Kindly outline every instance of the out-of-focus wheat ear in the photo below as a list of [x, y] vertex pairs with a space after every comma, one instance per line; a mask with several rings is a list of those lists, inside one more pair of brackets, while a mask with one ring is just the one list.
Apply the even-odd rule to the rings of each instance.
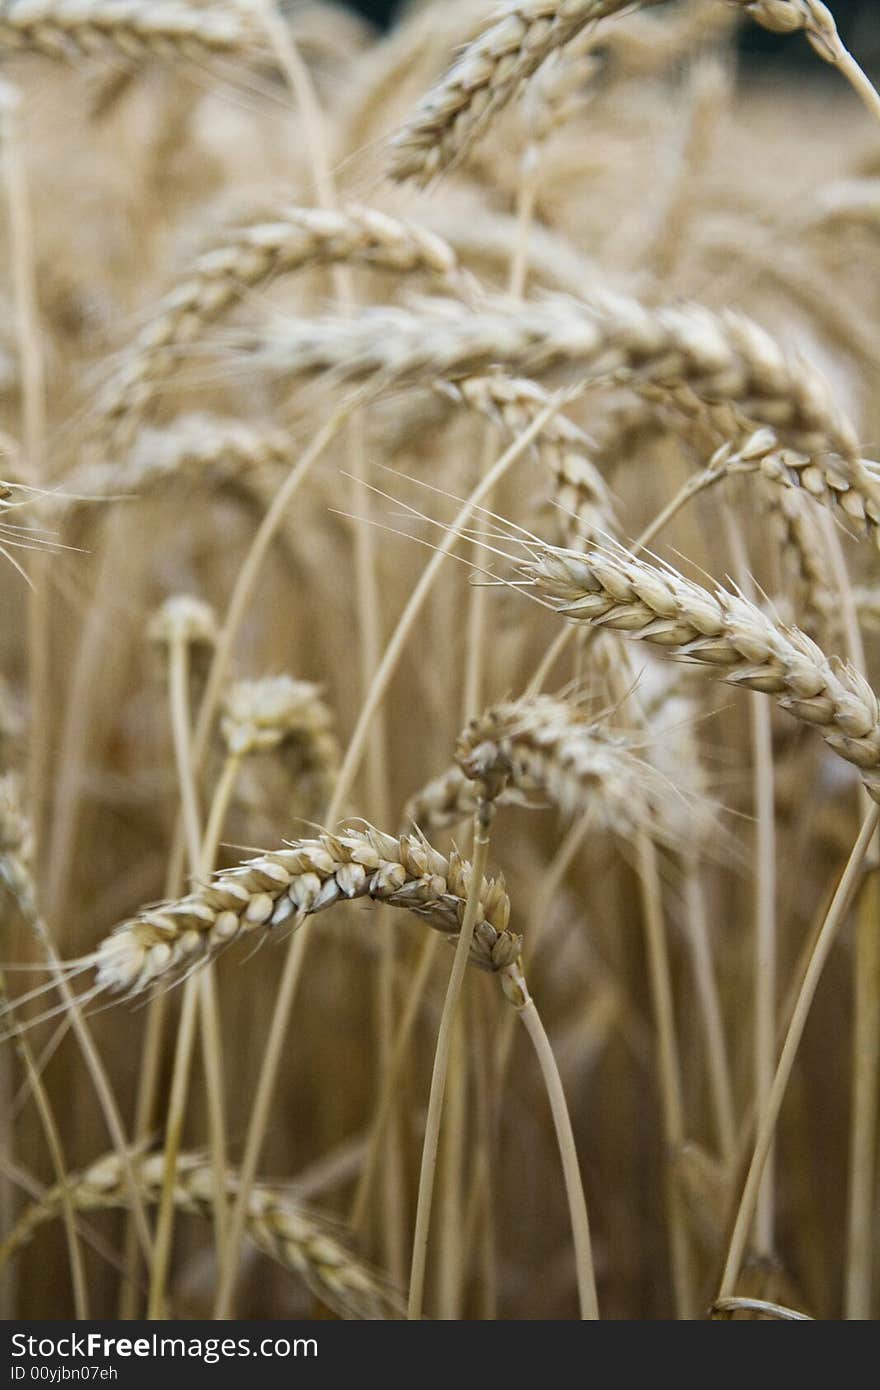
[[779, 550], [783, 568], [793, 587], [794, 609], [798, 625], [820, 641], [836, 635], [836, 616], [833, 581], [826, 553], [825, 537], [810, 509], [810, 503], [797, 490], [770, 486], [764, 489], [763, 500]]
[[240, 358], [258, 373], [288, 381], [326, 371], [337, 381], [375, 379], [377, 389], [404, 382], [432, 382], [438, 378], [477, 375], [500, 365], [517, 374], [533, 375], [562, 370], [585, 382], [614, 378], [619, 384], [649, 385], [673, 398], [683, 389], [710, 407], [737, 406], [737, 441], [742, 433], [740, 419], [775, 430], [781, 442], [812, 456], [833, 453], [844, 481], [880, 497], [880, 486], [859, 458], [857, 435], [819, 373], [803, 360], [790, 358], [766, 331], [738, 312], [715, 313], [695, 303], [658, 307], [597, 288], [579, 300], [557, 297], [524, 303], [488, 295], [475, 307], [450, 299], [423, 299], [410, 309], [384, 305], [364, 310], [356, 317], [341, 315], [315, 320], [297, 319], [238, 335]]
[[157, 3], [153, 0], [5, 0], [0, 7], [0, 53], [35, 53], [48, 58], [72, 61], [93, 55], [108, 54], [126, 59], [158, 58], [176, 60], [191, 58], [201, 63], [211, 55], [229, 57], [253, 57], [266, 50], [256, 23], [246, 7], [223, 0], [214, 0], [210, 6], [178, 0], [169, 3]]
[[230, 227], [214, 247], [197, 258], [189, 273], [159, 302], [146, 325], [135, 338], [96, 402], [93, 447], [104, 457], [125, 452], [160, 383], [172, 372], [182, 350], [249, 293], [276, 276], [314, 265], [362, 265], [399, 274], [422, 272], [448, 288], [463, 293], [468, 289], [451, 248], [438, 236], [421, 227], [370, 208], [354, 206], [338, 211], [283, 205], [274, 216]]
[[455, 162], [552, 54], [575, 38], [587, 25], [625, 9], [630, 0], [519, 0], [504, 6], [493, 23], [467, 46], [444, 78], [424, 97], [405, 126], [394, 136], [389, 173], [397, 181], [410, 179], [423, 186]]
[[11, 772], [0, 776], [0, 876], [26, 918], [31, 919], [37, 912], [37, 897], [33, 874], [33, 859], [34, 843], [30, 823], [24, 809], [24, 792], [19, 774]]
[[312, 682], [298, 681], [286, 674], [255, 680], [239, 681], [230, 688], [224, 699], [221, 720], [221, 732], [230, 755], [241, 757], [278, 748], [287, 740], [298, 738], [317, 743], [328, 733], [332, 725], [332, 714], [322, 699], [320, 687]]
[[298, 794], [306, 805], [324, 806], [331, 792], [340, 754], [333, 713], [323, 699], [321, 686], [282, 674], [253, 681], [239, 681], [231, 686], [223, 701], [220, 730], [227, 752], [227, 759], [237, 762], [257, 754], [273, 752], [279, 755]]
[[[71, 988], [69, 975], [59, 959], [45, 922], [40, 915], [33, 869], [34, 839], [24, 805], [21, 781], [17, 774], [6, 774], [0, 781], [0, 875], [14, 898], [48, 965], [51, 981], [48, 987], [57, 989], [95, 1089], [110, 1138], [120, 1162], [127, 1193], [131, 1204], [138, 1237], [145, 1255], [149, 1258], [151, 1247], [150, 1234], [128, 1156], [125, 1133], [119, 1109], [104, 1066], [82, 1014], [81, 1004]], [[12, 1032], [16, 1033], [18, 1026], [13, 1013]], [[75, 962], [72, 973], [79, 973], [81, 967]], [[12, 1000], [9, 1007], [13, 1010], [20, 1001]], [[43, 987], [35, 993], [43, 994]]]
[[[588, 817], [597, 831], [609, 831], [628, 841], [645, 832], [658, 842], [675, 842], [681, 832], [684, 809], [672, 783], [650, 763], [649, 735], [629, 735], [601, 719], [591, 719], [577, 703], [542, 694], [533, 698], [501, 703], [471, 721], [458, 740], [455, 759], [467, 776], [502, 777], [505, 784], [497, 799], [501, 800], [509, 787], [522, 797], [549, 801], [570, 822]], [[706, 813], [706, 805], [698, 798], [691, 803], [691, 834]]]
[[63, 487], [34, 498], [34, 506], [39, 513], [55, 523], [69, 522], [90, 505], [150, 496], [176, 486], [230, 486], [242, 489], [266, 487], [278, 468], [290, 466], [295, 448], [289, 432], [277, 427], [255, 425], [202, 412], [180, 415], [165, 428], [145, 428], [139, 431], [130, 451], [122, 459], [85, 458], [65, 475]]
[[[299, 1202], [280, 1187], [258, 1183], [250, 1195], [246, 1217], [246, 1232], [257, 1248], [302, 1280], [313, 1294], [342, 1319], [392, 1320], [402, 1316], [402, 1300], [381, 1276], [359, 1260], [342, 1239], [339, 1224]], [[69, 1181], [68, 1194], [77, 1211], [92, 1212], [125, 1208], [128, 1200], [118, 1158], [108, 1153]], [[178, 1211], [210, 1220], [214, 1198], [213, 1170], [202, 1156], [183, 1154], [177, 1160], [173, 1199]], [[52, 1187], [23, 1213], [0, 1247], [0, 1264], [31, 1242], [40, 1227], [58, 1216], [63, 1196], [61, 1186]], [[156, 1204], [162, 1186], [162, 1154], [133, 1159], [143, 1201]], [[234, 1197], [237, 1187], [236, 1174], [230, 1171], [227, 1181], [228, 1197]]]
[[505, 784], [497, 795], [497, 804], [520, 803], [554, 806], [568, 821], [587, 819], [594, 832], [613, 832], [628, 841], [643, 829], [661, 842], [676, 843], [688, 821], [691, 834], [707, 809], [699, 797], [686, 807], [669, 778], [652, 765], [649, 741], [645, 734], [630, 736], [599, 719], [591, 719], [577, 703], [545, 695], [497, 704], [469, 722], [457, 743], [456, 765], [430, 782], [407, 803], [405, 823], [429, 831], [460, 824], [477, 807], [472, 773], [502, 777]]

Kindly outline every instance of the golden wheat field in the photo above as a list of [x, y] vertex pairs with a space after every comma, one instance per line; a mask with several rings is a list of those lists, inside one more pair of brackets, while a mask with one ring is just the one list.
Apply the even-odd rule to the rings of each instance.
[[[0, 1314], [7, 1319], [868, 1319], [878, 1313], [880, 1029], [880, 581], [880, 100], [820, 0], [490, 0], [409, 3], [385, 36], [339, 5], [262, 0], [0, 0]], [[740, 66], [736, 39], [750, 25], [781, 34], [809, 55], [809, 81]]]

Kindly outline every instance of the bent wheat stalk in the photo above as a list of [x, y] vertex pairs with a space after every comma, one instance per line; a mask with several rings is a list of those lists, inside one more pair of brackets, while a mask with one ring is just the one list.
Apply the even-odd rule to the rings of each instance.
[[841, 71], [875, 118], [880, 120], [880, 95], [841, 40], [833, 14], [821, 0], [736, 0], [758, 24], [772, 32], [780, 33], [803, 32], [818, 56]]
[[512, 964], [500, 977], [506, 998], [513, 1006], [527, 1031], [538, 1060], [551, 1108], [562, 1165], [573, 1231], [581, 1318], [585, 1320], [598, 1320], [599, 1312], [588, 1215], [571, 1122], [557, 1065], [545, 1030], [521, 970], [517, 964]]

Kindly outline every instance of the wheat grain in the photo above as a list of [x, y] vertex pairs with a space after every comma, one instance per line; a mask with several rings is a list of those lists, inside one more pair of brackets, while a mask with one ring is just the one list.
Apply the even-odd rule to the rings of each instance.
[[[401, 1303], [389, 1286], [341, 1242], [333, 1223], [277, 1186], [261, 1183], [252, 1190], [248, 1200], [245, 1229], [256, 1247], [302, 1280], [312, 1293], [341, 1318], [371, 1320], [393, 1319], [402, 1316]], [[118, 1158], [109, 1153], [79, 1174], [70, 1176], [67, 1191], [76, 1211], [96, 1212], [127, 1207], [128, 1199]], [[212, 1217], [214, 1175], [210, 1164], [196, 1154], [179, 1156], [174, 1179], [174, 1202], [179, 1211], [205, 1219]], [[41, 1226], [55, 1218], [60, 1212], [63, 1193], [56, 1185], [23, 1212], [0, 1246], [0, 1263], [26, 1247]], [[163, 1154], [134, 1159], [134, 1168], [145, 1203], [157, 1203], [162, 1187]], [[228, 1194], [233, 1197], [237, 1189], [236, 1175], [228, 1174]]]
[[500, 9], [497, 19], [466, 48], [446, 76], [423, 99], [410, 119], [393, 140], [390, 171], [393, 178], [427, 184], [459, 157], [553, 53], [571, 41], [588, 25], [623, 10], [630, 0], [519, 0]]
[[672, 569], [652, 566], [614, 550], [594, 550], [583, 555], [542, 546], [521, 569], [546, 604], [563, 616], [604, 626], [658, 645], [667, 654], [712, 667], [726, 683], [772, 695], [780, 707], [796, 718], [817, 728], [833, 751], [856, 766], [871, 797], [880, 803], [880, 711], [875, 693], [861, 676], [838, 658], [828, 658], [804, 632], [777, 624], [746, 599], [718, 588], [713, 593], [690, 582]]
[[[471, 868], [455, 851], [446, 859], [417, 834], [395, 838], [368, 828], [294, 842], [288, 847], [259, 856], [221, 873], [180, 901], [147, 910], [123, 925], [101, 943], [95, 957], [99, 987], [114, 992], [138, 993], [157, 982], [171, 980], [213, 956], [238, 937], [298, 922], [339, 902], [363, 897], [409, 910], [452, 939], [461, 927]], [[470, 959], [486, 970], [500, 970], [519, 954], [519, 939], [508, 930], [510, 908], [502, 879], [482, 883], [479, 916]]]

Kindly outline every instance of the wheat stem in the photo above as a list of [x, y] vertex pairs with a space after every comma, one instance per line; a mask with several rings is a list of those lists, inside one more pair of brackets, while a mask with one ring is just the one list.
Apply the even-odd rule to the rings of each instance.
[[533, 1045], [549, 1100], [561, 1159], [574, 1241], [581, 1320], [598, 1320], [599, 1310], [588, 1216], [572, 1126], [561, 1080], [551, 1045], [521, 970], [516, 964], [502, 974], [502, 985], [506, 996], [516, 1009]]
[[371, 1121], [370, 1135], [349, 1218], [349, 1225], [356, 1234], [362, 1235], [366, 1228], [369, 1205], [381, 1160], [384, 1136], [401, 1079], [409, 1060], [413, 1033], [436, 960], [440, 944], [439, 938], [433, 934], [426, 938], [420, 950], [415, 969], [407, 985], [404, 1007], [396, 1023], [396, 1029], [388, 1064], [380, 1079], [380, 1091]]
[[[70, 1187], [61, 1137], [48, 1094], [24, 1032], [18, 1025], [13, 1012], [10, 1029], [14, 1043], [25, 1069], [28, 1086], [34, 1098], [59, 1190], [67, 1246], [76, 1319], [81, 1321], [89, 1318], [89, 1307], [87, 1279]], [[5, 993], [5, 984], [0, 973], [0, 993]]]
[[756, 1210], [767, 1156], [772, 1148], [776, 1126], [809, 1014], [825, 965], [852, 903], [862, 875], [864, 861], [880, 820], [880, 805], [875, 804], [864, 821], [814, 946], [795, 1005], [764, 1110], [758, 1116], [756, 1139], [745, 1183], [740, 1198], [725, 1261], [718, 1297], [727, 1298], [734, 1294]]
[[[765, 1110], [773, 1078], [776, 1041], [776, 990], [777, 968], [775, 890], [776, 880], [775, 800], [772, 732], [769, 705], [760, 694], [754, 694], [749, 701], [755, 817], [755, 863], [752, 972], [753, 988], [753, 1076], [756, 1111], [761, 1114]], [[773, 1257], [775, 1216], [774, 1157], [772, 1148], [767, 1157], [761, 1189], [758, 1197], [754, 1238], [756, 1253], [765, 1258]], [[756, 597], [741, 529], [732, 517], [729, 507], [724, 507], [724, 515], [728, 541], [734, 557], [734, 571], [741, 591], [754, 603]]]
[[485, 803], [474, 817], [473, 874], [448, 984], [435, 1051], [420, 1171], [407, 1315], [409, 1320], [421, 1319], [424, 1300], [426, 1269], [437, 1157], [453, 1031], [462, 987], [480, 904], [480, 886], [488, 860], [491, 806]]
[[[0, 86], [0, 123], [2, 127], [3, 167], [9, 223], [10, 256], [21, 379], [22, 432], [29, 483], [37, 488], [46, 482], [46, 384], [41, 322], [37, 291], [34, 232], [27, 175], [23, 155], [24, 135], [20, 94], [4, 81]], [[28, 594], [28, 672], [31, 726], [42, 733], [29, 739], [28, 801], [35, 842], [36, 863], [41, 861], [51, 749], [51, 684], [49, 582], [48, 555], [37, 551], [31, 558], [31, 582]]]

